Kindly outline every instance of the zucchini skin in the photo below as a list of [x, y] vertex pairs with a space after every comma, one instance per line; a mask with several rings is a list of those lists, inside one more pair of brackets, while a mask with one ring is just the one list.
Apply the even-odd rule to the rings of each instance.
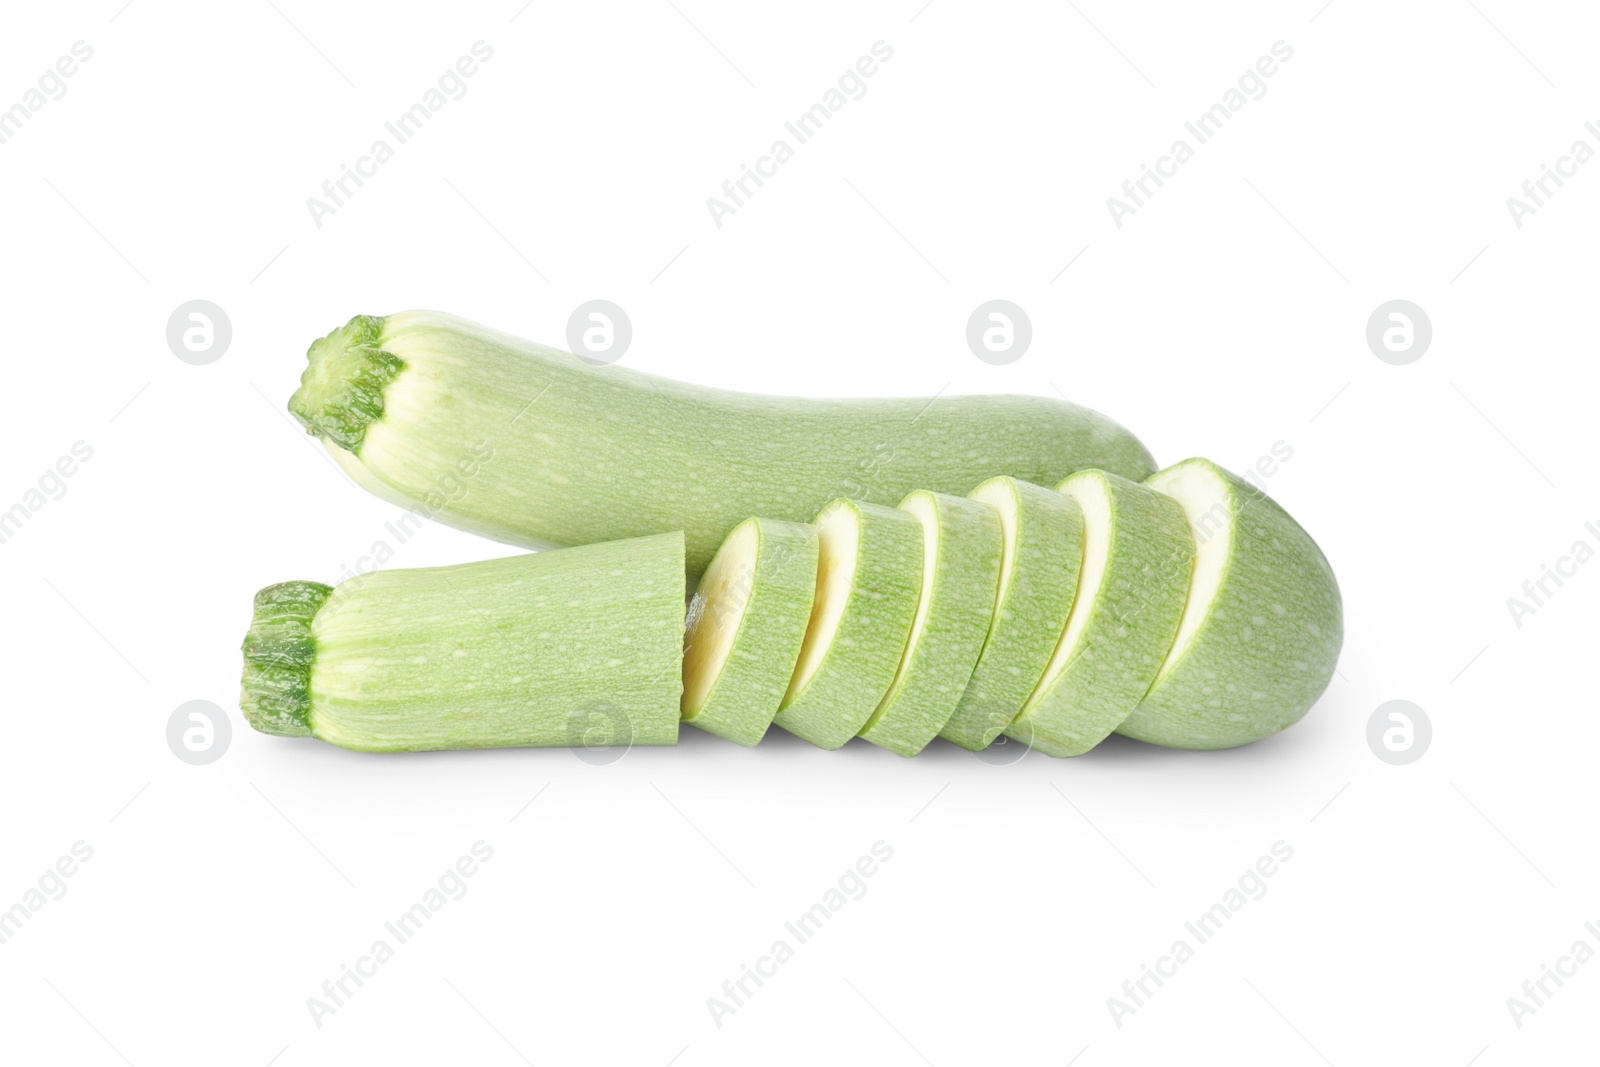
[[1023, 396], [977, 396], [844, 400], [767, 397], [680, 383], [614, 365], [599, 365], [441, 312], [413, 311], [382, 317], [360, 316], [311, 346], [307, 370], [289, 409], [360, 484], [380, 495], [460, 528], [526, 548], [574, 545], [683, 530], [690, 576], [701, 574], [726, 534], [750, 515], [804, 522], [831, 499], [844, 497], [891, 506], [917, 488], [960, 495], [999, 473], [1051, 485], [1077, 470], [1096, 467], [1139, 481], [1155, 471], [1152, 457], [1135, 436], [1102, 415], [1060, 399]]

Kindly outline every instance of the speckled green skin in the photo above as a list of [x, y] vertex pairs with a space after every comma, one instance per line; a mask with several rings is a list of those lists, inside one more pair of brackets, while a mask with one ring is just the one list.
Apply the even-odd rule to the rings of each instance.
[[844, 501], [859, 514], [860, 546], [850, 593], [838, 631], [813, 677], [776, 715], [773, 723], [823, 749], [837, 749], [853, 738], [875, 710], [892, 683], [902, 656], [920, 595], [922, 554], [920, 522], [904, 512], [870, 502]]
[[1089, 609], [1091, 613], [1069, 664], [1050, 684], [1043, 683], [1005, 734], [1053, 757], [1075, 756], [1089, 751], [1122, 724], [1148, 690], [1170, 650], [1182, 616], [1195, 548], [1182, 507], [1169, 497], [1112, 474], [1090, 470], [1070, 477], [1057, 491], [1078, 480], [1097, 480], [1109, 486], [1111, 499], [1109, 547], [1105, 576]]
[[1282, 730], [1300, 720], [1328, 686], [1342, 645], [1342, 599], [1333, 571], [1317, 544], [1279, 505], [1256, 488], [1205, 459], [1189, 459], [1154, 476], [1149, 483], [1159, 488], [1165, 475], [1198, 463], [1225, 481], [1229, 491], [1230, 551], [1212, 607], [1188, 649], [1168, 668], [1117, 732], [1144, 741], [1176, 748], [1219, 749], [1247, 744]]
[[1083, 552], [1083, 516], [1072, 498], [1032, 483], [1002, 477], [1018, 503], [1018, 527], [1011, 579], [998, 603], [982, 653], [956, 709], [939, 733], [941, 737], [974, 752], [988, 746], [1017, 717], [1042, 675], [1063, 630], [1075, 594]]
[[985, 642], [996, 605], [1002, 558], [1001, 528], [998, 514], [988, 504], [942, 494], [930, 494], [936, 510], [938, 539], [931, 588], [922, 576], [929, 602], [921, 633], [906, 651], [900, 675], [858, 736], [903, 757], [914, 756], [936, 737], [960, 701]]
[[[365, 317], [311, 346], [310, 365], [290, 408], [312, 433], [332, 442], [356, 481], [392, 500], [416, 502], [451, 477], [461, 456], [485, 444], [496, 457], [474, 476], [470, 491], [431, 514], [440, 521], [510, 543], [534, 547], [582, 544], [675, 530], [686, 534], [688, 571], [699, 575], [728, 531], [752, 514], [804, 522], [830, 499], [843, 496], [891, 505], [916, 488], [963, 494], [985, 478], [1004, 473], [1048, 484], [1080, 468], [1101, 467], [1139, 480], [1155, 470], [1149, 454], [1135, 437], [1107, 418], [1060, 399], [1013, 396], [824, 400], [755, 396], [668, 381], [614, 365], [602, 366], [438, 312], [412, 311], [380, 319]], [[369, 377], [352, 369], [376, 359], [380, 378], [396, 360], [401, 366], [378, 390], [378, 404], [348, 383]]]
[[[352, 578], [331, 591], [309, 622], [309, 647], [304, 649], [305, 729], [313, 736], [341, 747], [377, 752], [519, 746], [674, 745], [678, 730], [684, 600], [682, 535], [662, 535], [441, 568], [380, 571]], [[262, 715], [259, 695], [251, 724], [266, 730], [277, 722]], [[252, 669], [247, 641], [246, 712], [249, 716]], [[271, 588], [259, 596], [278, 604]], [[262, 631], [259, 614], [251, 635]]]
[[[728, 657], [700, 708], [684, 713], [683, 722], [746, 747], [756, 745], [766, 732], [788, 688], [809, 620], [815, 591], [819, 541], [813, 526], [785, 521], [759, 518], [746, 521], [756, 524], [758, 545], [753, 571], [745, 577], [743, 592], [746, 602]], [[688, 637], [692, 639], [706, 602], [697, 595], [689, 609]]]

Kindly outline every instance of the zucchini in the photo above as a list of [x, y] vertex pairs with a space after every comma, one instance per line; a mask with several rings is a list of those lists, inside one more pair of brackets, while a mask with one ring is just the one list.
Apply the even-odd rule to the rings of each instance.
[[1002, 531], [1002, 561], [998, 599], [981, 655], [958, 705], [939, 735], [959, 746], [976, 752], [988, 746], [1018, 716], [1048, 665], [1065, 625], [1076, 592], [1083, 555], [1083, 512], [1073, 497], [1027, 482], [1003, 476], [982, 483], [970, 495], [997, 510]]
[[1084, 556], [1074, 603], [1050, 662], [1019, 717], [1006, 730], [1007, 735], [1051, 756], [1074, 756], [1090, 750], [1123, 723], [1145, 695], [1171, 649], [1183, 613], [1195, 548], [1183, 510], [1173, 499], [1144, 486], [1098, 470], [1071, 475], [1056, 489], [1077, 501], [1084, 515]]
[[922, 529], [922, 575], [919, 599], [904, 653], [889, 690], [858, 735], [872, 743], [904, 757], [917, 755], [940, 731], [962, 698], [989, 631], [1000, 581], [1002, 549], [1000, 518], [995, 509], [981, 501], [922, 491], [909, 495], [899, 506], [919, 521]]
[[682, 721], [747, 747], [761, 740], [787, 691], [811, 615], [818, 561], [818, 536], [813, 526], [754, 517], [734, 529], [719, 549], [702, 578], [688, 610], [683, 667]]
[[814, 522], [820, 539], [814, 604], [794, 672], [774, 724], [820, 747], [837, 750], [857, 734], [888, 692], [902, 660], [921, 592], [922, 549], [920, 523], [906, 512], [870, 503], [841, 499], [826, 506]]
[[518, 746], [672, 745], [677, 742], [685, 584], [682, 534], [674, 533], [447, 567], [381, 571], [356, 576], [336, 587], [298, 580], [271, 586], [256, 594], [254, 616], [244, 642], [242, 709], [252, 727], [274, 735], [315, 737], [344, 748], [380, 752]]
[[[1098, 467], [1138, 481], [1155, 470], [1149, 454], [1136, 438], [1109, 419], [1061, 399], [1015, 396], [826, 400], [755, 396], [672, 382], [615, 366], [599, 365], [438, 312], [412, 311], [383, 317], [359, 316], [310, 346], [307, 368], [288, 408], [359, 484], [406, 507], [427, 501], [426, 513], [448, 524], [528, 548], [583, 544], [676, 530], [685, 531], [689, 573], [701, 574], [725, 534], [751, 514], [802, 522], [837, 495], [890, 505], [916, 489], [963, 494], [985, 478], [1004, 473], [1048, 485], [1079, 469]], [[440, 493], [465, 478], [471, 479], [461, 492]]]
[[1247, 744], [1284, 729], [1301, 719], [1330, 682], [1342, 642], [1342, 599], [1332, 570], [1317, 544], [1291, 516], [1258, 489], [1205, 459], [1191, 458], [1157, 473], [1146, 483], [1180, 503], [1199, 549], [1177, 638], [1150, 691], [1117, 732], [1171, 748], [1216, 749]]

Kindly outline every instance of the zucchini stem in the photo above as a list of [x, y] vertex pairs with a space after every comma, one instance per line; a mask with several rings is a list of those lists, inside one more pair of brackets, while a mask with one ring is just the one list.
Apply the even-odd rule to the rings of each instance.
[[316, 657], [316, 643], [310, 624], [333, 590], [329, 585], [308, 581], [290, 581], [263, 588], [254, 597], [253, 618], [242, 645], [244, 660], [241, 707], [249, 723], [258, 731], [279, 736], [304, 737], [312, 735], [308, 719], [311, 706], [310, 685], [312, 668]]
[[359, 315], [311, 345], [307, 353], [308, 365], [288, 405], [291, 413], [313, 435], [323, 437], [353, 454], [358, 454], [368, 426], [382, 418], [384, 411], [384, 389], [405, 366], [405, 362], [379, 346], [385, 320], [381, 317]]

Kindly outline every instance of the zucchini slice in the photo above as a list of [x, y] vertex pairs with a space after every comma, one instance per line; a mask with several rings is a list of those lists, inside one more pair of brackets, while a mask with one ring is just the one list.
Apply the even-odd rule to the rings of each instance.
[[745, 746], [753, 746], [761, 740], [786, 693], [801, 648], [812, 609], [818, 561], [818, 535], [812, 526], [781, 520], [752, 518], [732, 530], [702, 577], [688, 612], [683, 669], [682, 718], [690, 725]]
[[1172, 646], [1184, 608], [1195, 549], [1182, 508], [1172, 498], [1104, 471], [1087, 471], [1069, 477], [1056, 489], [1076, 500], [1084, 515], [1085, 551], [1075, 600], [1050, 662], [1019, 717], [1006, 730], [1007, 735], [1051, 756], [1074, 756], [1089, 751], [1124, 722], [1145, 695]]
[[922, 528], [922, 579], [919, 600], [904, 654], [889, 690], [858, 736], [906, 758], [917, 754], [940, 732], [965, 692], [994, 616], [1002, 563], [1002, 539], [999, 515], [994, 508], [977, 500], [921, 491], [909, 495], [899, 506], [918, 520]]
[[921, 524], [906, 512], [876, 504], [840, 499], [826, 506], [816, 519], [820, 550], [813, 607], [797, 664], [774, 724], [824, 749], [838, 749], [856, 735], [888, 692], [901, 662], [920, 596], [922, 559]]
[[971, 493], [973, 499], [990, 505], [999, 515], [1002, 537], [1002, 561], [998, 599], [983, 650], [960, 702], [939, 736], [973, 752], [987, 747], [1018, 716], [1043, 674], [1064, 629], [1078, 584], [1083, 554], [1084, 523], [1082, 511], [1074, 497], [1004, 475], [984, 482]]

